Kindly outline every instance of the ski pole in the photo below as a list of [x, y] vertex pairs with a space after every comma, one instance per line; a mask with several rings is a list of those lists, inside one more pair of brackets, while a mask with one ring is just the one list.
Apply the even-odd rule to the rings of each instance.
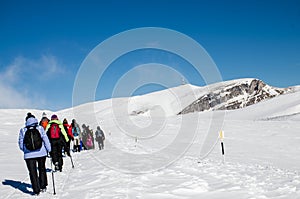
[[74, 166], [71, 154], [70, 155], [70, 161], [71, 159], [72, 168], [74, 168]]
[[54, 176], [53, 167], [52, 163], [53, 165], [52, 156], [51, 158], [51, 167], [52, 175], [53, 189], [53, 194], [56, 195], [55, 187]]

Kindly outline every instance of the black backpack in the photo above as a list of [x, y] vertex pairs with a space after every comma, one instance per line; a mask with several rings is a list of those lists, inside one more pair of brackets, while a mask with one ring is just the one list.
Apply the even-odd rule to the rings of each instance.
[[36, 127], [37, 126], [30, 126], [25, 128], [28, 130], [26, 130], [24, 138], [24, 145], [28, 150], [32, 151], [40, 149], [42, 147], [42, 143], [43, 141], [40, 133]]

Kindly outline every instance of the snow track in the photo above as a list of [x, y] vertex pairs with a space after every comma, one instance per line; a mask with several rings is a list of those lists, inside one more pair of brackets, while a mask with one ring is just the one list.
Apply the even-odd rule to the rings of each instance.
[[149, 173], [143, 174], [127, 174], [105, 167], [98, 158], [97, 156], [101, 151], [94, 150], [90, 151], [84, 151], [75, 155], [77, 164], [74, 170], [70, 169], [67, 174], [59, 173], [57, 181], [61, 188], [57, 188], [58, 198], [74, 198], [79, 194], [84, 198], [113, 198], [117, 199], [126, 198], [181, 198], [222, 198], [222, 196], [233, 196], [237, 195], [241, 198], [297, 198], [300, 194], [300, 177], [299, 172], [280, 169], [273, 166], [265, 166], [257, 164], [245, 164], [230, 162], [223, 164], [220, 159], [206, 159], [200, 162], [196, 157], [185, 156], [167, 168]]
[[[300, 194], [300, 176], [298, 172], [281, 169], [271, 166], [254, 165], [229, 162], [223, 164], [220, 160], [212, 159], [206, 159], [200, 162], [194, 157], [186, 156], [167, 168], [150, 173], [144, 174], [127, 174], [112, 170], [104, 166], [97, 158], [98, 151], [84, 151], [79, 153], [73, 154], [75, 168], [73, 169], [68, 161], [69, 157], [64, 158], [64, 165], [63, 172], [55, 172], [55, 183], [57, 195], [53, 195], [51, 175], [48, 171], [48, 180], [49, 184], [47, 192], [40, 194], [41, 198], [78, 198], [79, 194], [81, 198], [102, 198], [107, 199], [112, 198], [116, 199], [127, 198], [144, 198], [148, 199], [161, 198], [176, 198], [180, 199], [187, 198], [222, 198], [222, 196], [240, 196], [237, 198], [253, 198], [257, 199], [278, 198], [297, 198]], [[16, 191], [14, 191], [5, 198], [31, 198], [31, 195]], [[25, 182], [30, 179], [24, 179]], [[47, 164], [49, 167], [50, 160]]]

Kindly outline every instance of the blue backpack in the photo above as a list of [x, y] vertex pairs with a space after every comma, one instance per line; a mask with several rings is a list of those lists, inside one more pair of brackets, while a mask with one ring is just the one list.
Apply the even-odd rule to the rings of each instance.
[[73, 136], [79, 136], [79, 131], [78, 127], [73, 127], [72, 130]]

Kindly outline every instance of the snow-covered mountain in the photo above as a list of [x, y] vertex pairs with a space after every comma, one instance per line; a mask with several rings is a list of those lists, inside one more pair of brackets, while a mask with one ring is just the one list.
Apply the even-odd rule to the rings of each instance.
[[[108, 199], [113, 198], [119, 199], [126, 198], [186, 198], [190, 199], [199, 198], [268, 198], [272, 199], [293, 198], [300, 198], [300, 158], [299, 154], [300, 128], [300, 87], [294, 87], [280, 95], [281, 89], [272, 88], [266, 85], [252, 88], [252, 96], [248, 86], [241, 86], [244, 90], [249, 89], [247, 93], [231, 100], [255, 98], [255, 102], [261, 102], [240, 109], [205, 111], [176, 115], [182, 110], [198, 99], [205, 95], [232, 89], [243, 82], [247, 82], [251, 85], [252, 79], [244, 79], [214, 84], [206, 87], [198, 87], [190, 85], [184, 85], [145, 95], [126, 98], [120, 98], [94, 102], [55, 112], [61, 120], [66, 117], [70, 122], [73, 117], [81, 124], [85, 123], [93, 129], [100, 125], [106, 134], [105, 149], [101, 151], [95, 149], [72, 154], [75, 168], [72, 168], [70, 158], [64, 157], [63, 172], [57, 172], [53, 175], [57, 195], [53, 196], [53, 184], [51, 172], [51, 161], [48, 157], [46, 162], [48, 181], [48, 191], [41, 194], [40, 198], [64, 198], [68, 199], [87, 198], [91, 199], [102, 198]], [[18, 134], [20, 128], [24, 126], [26, 113], [30, 112], [40, 119], [43, 112], [47, 113], [49, 118], [53, 112], [46, 110], [18, 109], [0, 109], [0, 169], [1, 175], [0, 194], [1, 198], [32, 198], [32, 190], [23, 154], [17, 146]], [[225, 134], [224, 142], [226, 160], [222, 157], [218, 133], [221, 129]], [[254, 93], [279, 95], [267, 100], [263, 100]], [[219, 128], [211, 128], [218, 122], [222, 124]], [[207, 146], [208, 153], [202, 153], [203, 146]]]
[[282, 94], [286, 93], [292, 89], [286, 88], [277, 88], [270, 86], [266, 84], [262, 81], [257, 79], [237, 79], [239, 80], [228, 81], [207, 86], [208, 92], [201, 96], [196, 100], [179, 112], [179, 114], [184, 114], [193, 112], [197, 112], [209, 110], [230, 110], [237, 109], [249, 106], [257, 103], [264, 100], [273, 98]]
[[128, 106], [128, 113], [131, 115], [141, 115], [154, 114], [159, 110], [163, 110], [164, 114], [168, 116], [179, 114], [185, 114], [193, 112], [211, 111], [218, 110], [231, 110], [243, 108], [278, 96], [283, 94], [292, 93], [296, 88], [278, 88], [270, 86], [260, 80], [252, 78], [246, 78], [244, 79], [240, 79], [221, 82], [201, 87], [195, 86], [188, 84], [141, 96], [136, 96], [129, 99]]

